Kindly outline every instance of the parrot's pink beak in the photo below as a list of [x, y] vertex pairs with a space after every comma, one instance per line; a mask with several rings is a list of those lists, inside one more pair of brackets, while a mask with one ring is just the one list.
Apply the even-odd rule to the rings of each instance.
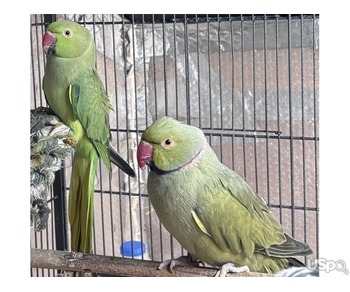
[[44, 34], [42, 44], [42, 46], [45, 53], [46, 54], [47, 54], [54, 51], [54, 48], [56, 43], [56, 39], [55, 35], [48, 31]]
[[144, 141], [141, 141], [139, 144], [137, 151], [137, 158], [139, 166], [142, 169], [144, 169], [147, 163], [152, 159], [153, 153], [153, 149], [152, 145]]

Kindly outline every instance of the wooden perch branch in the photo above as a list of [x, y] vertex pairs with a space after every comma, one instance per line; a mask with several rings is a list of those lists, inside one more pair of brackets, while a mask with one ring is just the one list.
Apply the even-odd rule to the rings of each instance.
[[[156, 268], [160, 263], [151, 261], [124, 258], [98, 255], [86, 254], [75, 252], [39, 249], [31, 248], [31, 268], [55, 269], [68, 271], [87, 272], [120, 276], [143, 277], [213, 277], [217, 271], [217, 269], [204, 267], [194, 267], [176, 266], [172, 274], [167, 269], [159, 270]], [[227, 276], [240, 277], [265, 277], [271, 275], [260, 273], [238, 273], [236, 274], [230, 274]]]

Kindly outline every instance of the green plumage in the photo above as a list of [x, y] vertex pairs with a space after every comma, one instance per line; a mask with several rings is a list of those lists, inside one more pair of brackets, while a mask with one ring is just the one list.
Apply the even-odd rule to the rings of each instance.
[[[48, 103], [53, 111], [73, 132], [71, 142], [75, 149], [69, 196], [69, 219], [71, 226], [71, 250], [86, 253], [92, 253], [92, 234], [94, 199], [94, 180], [99, 156], [110, 171], [111, 169], [110, 153], [117, 155], [114, 151], [110, 152], [110, 132], [108, 115], [112, 108], [101, 81], [95, 69], [96, 55], [94, 41], [89, 31], [84, 27], [74, 22], [66, 20], [60, 20], [49, 25], [43, 39], [43, 47], [48, 56], [43, 81], [43, 88]], [[132, 169], [119, 156], [115, 158], [119, 167], [130, 175], [134, 176]]]
[[[148, 147], [152, 147], [152, 155], [147, 162], [151, 169], [148, 178], [147, 186], [151, 202], [160, 220], [165, 227], [183, 246], [191, 255], [211, 265], [220, 267], [227, 263], [233, 263], [237, 266], [247, 265], [251, 271], [274, 273], [289, 265], [289, 257], [312, 253], [307, 244], [298, 242], [285, 234], [281, 225], [273, 216], [262, 198], [254, 192], [242, 177], [222, 164], [208, 144], [202, 131], [195, 127], [180, 123], [173, 119], [164, 117], [151, 125], [143, 134], [141, 143], [146, 142]], [[139, 154], [139, 165], [143, 160]]]

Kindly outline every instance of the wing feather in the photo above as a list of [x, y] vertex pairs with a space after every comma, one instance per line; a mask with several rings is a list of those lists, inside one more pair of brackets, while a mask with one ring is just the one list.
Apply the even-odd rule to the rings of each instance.
[[69, 89], [69, 98], [72, 104], [74, 117], [79, 120], [85, 130], [87, 135], [94, 144], [98, 152], [108, 169], [111, 169], [111, 166], [109, 156], [109, 142], [111, 137], [109, 123], [109, 113], [112, 108], [111, 104], [105, 92], [104, 87], [95, 69], [86, 69], [81, 71], [81, 72], [72, 82]]
[[[196, 208], [196, 215], [202, 226], [201, 230], [206, 230], [222, 250], [230, 249], [233, 253], [238, 254], [243, 252], [250, 258], [258, 247], [267, 248], [274, 245], [277, 246], [286, 241], [282, 227], [272, 214], [263, 199], [252, 190], [242, 177], [235, 172], [225, 167], [213, 180], [213, 184], [205, 186], [198, 198], [198, 202], [202, 202]], [[210, 211], [209, 209], [202, 206], [210, 206]]]

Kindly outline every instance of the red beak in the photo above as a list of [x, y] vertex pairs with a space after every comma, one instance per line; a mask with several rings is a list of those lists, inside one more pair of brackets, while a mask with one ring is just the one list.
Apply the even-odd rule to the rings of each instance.
[[45, 53], [46, 54], [47, 54], [54, 51], [54, 48], [56, 43], [56, 39], [55, 35], [48, 31], [44, 34], [42, 44], [42, 46]]
[[141, 141], [139, 144], [137, 151], [137, 158], [139, 166], [142, 169], [144, 169], [147, 163], [152, 159], [153, 153], [153, 149], [152, 145], [144, 141]]

